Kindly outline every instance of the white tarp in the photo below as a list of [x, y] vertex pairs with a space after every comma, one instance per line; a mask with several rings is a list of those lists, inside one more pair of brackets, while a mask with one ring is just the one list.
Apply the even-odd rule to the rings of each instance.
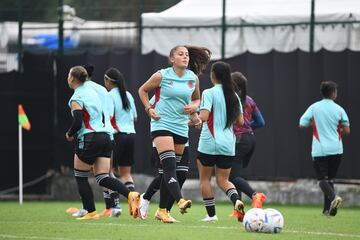
[[[209, 48], [213, 53], [213, 59], [221, 59], [221, 32], [222, 10], [222, 0], [183, 0], [171, 8], [159, 13], [143, 13], [142, 18], [144, 28], [142, 34], [142, 53], [146, 54], [154, 50], [162, 55], [167, 55], [172, 47], [179, 44], [201, 45]], [[226, 30], [226, 41], [225, 58], [232, 57], [248, 51], [254, 53], [266, 53], [272, 50], [283, 52], [289, 52], [299, 49], [309, 52], [309, 25], [304, 24], [295, 26], [261, 27], [245, 27], [239, 28], [231, 27]], [[306, 23], [310, 22], [311, 6], [311, 0], [226, 0], [226, 24], [270, 24], [293, 23]], [[350, 24], [315, 25], [315, 31], [314, 50], [317, 51], [323, 48], [330, 51], [341, 51], [345, 49], [360, 51], [360, 23]], [[315, 0], [315, 22], [329, 22], [360, 21], [360, 0]], [[210, 26], [215, 27], [207, 28], [175, 28], [170, 26]], [[167, 26], [171, 28], [145, 28], [150, 26]]]

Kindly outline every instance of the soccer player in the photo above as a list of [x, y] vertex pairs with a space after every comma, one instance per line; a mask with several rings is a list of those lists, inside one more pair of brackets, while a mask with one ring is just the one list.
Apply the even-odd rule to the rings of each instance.
[[[114, 108], [111, 113], [111, 123], [114, 130], [114, 135], [115, 145], [112, 158], [114, 171], [120, 176], [121, 180], [130, 191], [135, 191], [135, 187], [131, 173], [131, 168], [134, 163], [135, 128], [134, 123], [137, 119], [137, 113], [134, 100], [130, 92], [126, 90], [124, 75], [116, 68], [110, 68], [105, 72], [104, 79], [105, 87], [109, 92]], [[118, 198], [115, 197], [115, 201], [118, 202]]]
[[323, 99], [311, 105], [301, 117], [299, 122], [300, 128], [308, 127], [311, 126], [313, 131], [312, 146], [312, 150], [311, 154], [313, 159], [313, 164], [320, 187], [324, 194], [324, 202], [323, 215], [328, 216], [335, 216], [342, 201], [341, 197], [335, 195], [334, 188], [334, 178], [336, 177], [337, 171], [342, 159], [343, 149], [342, 136], [350, 134], [350, 123], [347, 115], [345, 111], [342, 107], [335, 103], [337, 96], [337, 83], [330, 81], [321, 82], [320, 91]]
[[[263, 117], [255, 102], [251, 97], [247, 95], [247, 78], [240, 72], [233, 72], [231, 75], [235, 90], [240, 97], [243, 108], [244, 116], [244, 125], [239, 127], [234, 124], [234, 132], [236, 137], [235, 160], [233, 163], [230, 174], [229, 179], [235, 186], [239, 194], [243, 191], [252, 201], [252, 206], [255, 208], [262, 208], [262, 203], [265, 201], [266, 197], [265, 193], [256, 192], [249, 184], [246, 180], [240, 177], [242, 168], [246, 168], [255, 150], [255, 138], [253, 130], [264, 126], [265, 122]], [[233, 211], [233, 214], [236, 218], [237, 211]]]
[[96, 211], [92, 191], [88, 181], [89, 171], [93, 168], [96, 180], [99, 185], [117, 192], [127, 197], [130, 209], [132, 209], [132, 213], [135, 219], [137, 216], [140, 197], [139, 193], [135, 192], [130, 192], [119, 180], [109, 177], [110, 165], [110, 157], [112, 149], [111, 141], [103, 122], [104, 113], [99, 96], [92, 88], [88, 87], [84, 84], [88, 77], [86, 69], [81, 66], [76, 66], [70, 69], [67, 80], [70, 88], [75, 90], [69, 101], [69, 105], [73, 118], [72, 125], [66, 133], [66, 139], [69, 141], [77, 140], [74, 158], [74, 173], [78, 188], [84, 208], [88, 213], [84, 216], [77, 219], [84, 220], [95, 219], [100, 218]]
[[[86, 69], [89, 78], [85, 81], [84, 85], [93, 89], [97, 93], [100, 98], [103, 111], [103, 118], [106, 130], [109, 135], [111, 140], [114, 141], [113, 133], [113, 129], [110, 120], [114, 109], [114, 105], [110, 96], [108, 92], [105, 87], [93, 81], [92, 82], [92, 77], [94, 70], [94, 66], [90, 64], [86, 64], [82, 66]], [[99, 214], [102, 216], [118, 217], [122, 211], [119, 201], [114, 202], [114, 200], [110, 197], [115, 195], [118, 200], [118, 193], [108, 189], [103, 188], [103, 196], [105, 204], [105, 209]], [[86, 214], [86, 210], [80, 208], [80, 211], [73, 216], [80, 216]], [[114, 176], [111, 170], [109, 175]]]
[[203, 91], [200, 109], [200, 119], [204, 122], [202, 128], [199, 140], [197, 164], [199, 172], [200, 182], [202, 195], [205, 207], [208, 215], [202, 221], [210, 222], [218, 220], [215, 209], [215, 202], [213, 190], [210, 182], [214, 165], [217, 185], [225, 192], [232, 202], [235, 210], [239, 212], [239, 216], [244, 214], [244, 207], [233, 184], [228, 180], [232, 165], [232, 162], [235, 155], [235, 137], [233, 131], [233, 122], [239, 126], [243, 125], [244, 121], [242, 111], [242, 106], [239, 98], [235, 92], [231, 77], [230, 67], [227, 63], [219, 61], [213, 64], [211, 68], [211, 81], [215, 86]]
[[[158, 219], [166, 223], [174, 222], [169, 217], [166, 209], [168, 201], [168, 195], [170, 195], [175, 199], [182, 214], [186, 213], [192, 204], [191, 200], [185, 200], [182, 196], [176, 173], [176, 158], [180, 159], [183, 154], [185, 144], [188, 140], [188, 123], [189, 115], [195, 112], [199, 105], [200, 99], [199, 80], [197, 76], [207, 65], [210, 59], [210, 52], [207, 48], [193, 47], [177, 46], [170, 50], [169, 59], [172, 66], [154, 73], [139, 89], [139, 95], [147, 113], [151, 119], [151, 135], [152, 139], [155, 144], [163, 170], [163, 176], [160, 189], [160, 199], [159, 208], [156, 214]], [[149, 102], [148, 92], [155, 89], [155, 102], [153, 106]]]

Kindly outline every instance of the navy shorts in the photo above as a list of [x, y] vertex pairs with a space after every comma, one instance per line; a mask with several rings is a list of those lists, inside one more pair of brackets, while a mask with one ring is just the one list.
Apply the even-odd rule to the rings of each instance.
[[97, 158], [102, 157], [110, 158], [113, 147], [113, 145], [110, 139], [110, 136], [106, 133], [88, 133], [90, 134], [85, 134], [81, 140], [78, 140], [75, 148], [75, 152], [79, 159], [83, 162], [87, 164], [92, 165], [94, 164]]
[[113, 152], [113, 167], [115, 168], [125, 166], [132, 166], [134, 163], [134, 154], [135, 138], [135, 134], [117, 133], [114, 136], [115, 146]]
[[158, 130], [156, 131], [151, 132], [151, 138], [153, 141], [156, 137], [163, 136], [169, 136], [173, 137], [174, 143], [175, 144], [186, 144], [189, 138], [181, 136], [166, 130]]
[[216, 155], [211, 155], [199, 152], [198, 151], [198, 156], [197, 158], [203, 166], [210, 167], [216, 166], [217, 167], [221, 169], [227, 169], [231, 168], [234, 160], [234, 156]]
[[342, 154], [337, 154], [339, 155], [330, 155], [322, 157], [314, 157], [313, 165], [315, 170], [316, 174], [318, 180], [329, 179], [333, 179], [336, 177], [338, 169], [342, 159]]

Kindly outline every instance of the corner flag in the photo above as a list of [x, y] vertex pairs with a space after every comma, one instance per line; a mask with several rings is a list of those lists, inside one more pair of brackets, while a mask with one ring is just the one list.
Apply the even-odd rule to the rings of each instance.
[[20, 124], [23, 129], [24, 127], [24, 129], [29, 131], [31, 128], [30, 122], [29, 121], [25, 113], [22, 105], [20, 103], [18, 106], [18, 116], [19, 126]]

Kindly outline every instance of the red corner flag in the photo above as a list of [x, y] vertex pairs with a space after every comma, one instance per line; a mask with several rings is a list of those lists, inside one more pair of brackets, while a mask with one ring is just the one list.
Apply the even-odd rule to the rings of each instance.
[[18, 117], [19, 125], [23, 126], [21, 127], [29, 131], [31, 128], [30, 122], [29, 121], [25, 113], [22, 105], [20, 103], [18, 106]]

